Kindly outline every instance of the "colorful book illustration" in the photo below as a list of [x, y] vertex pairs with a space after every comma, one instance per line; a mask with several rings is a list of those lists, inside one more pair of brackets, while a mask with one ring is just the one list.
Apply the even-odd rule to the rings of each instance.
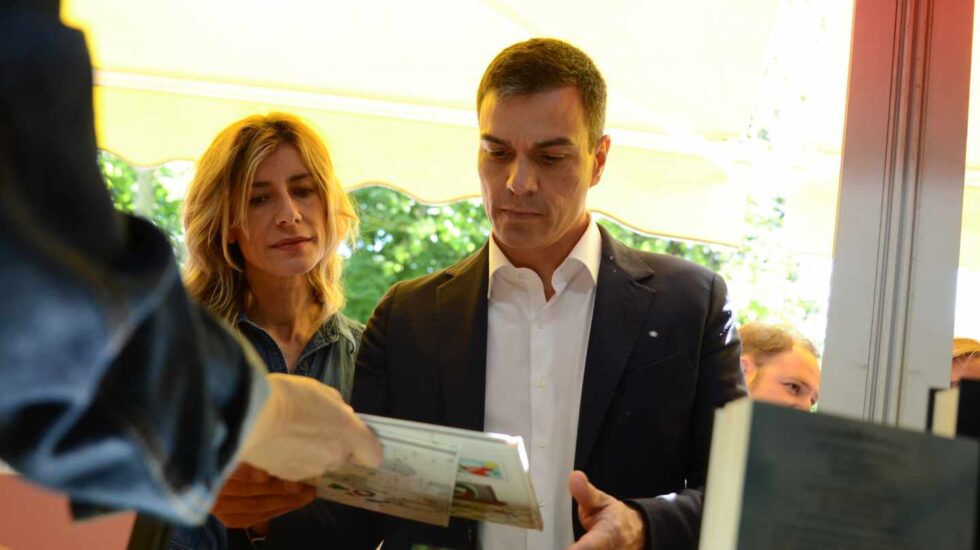
[[543, 525], [529, 472], [527, 457], [521, 437], [486, 433], [369, 415], [360, 416], [376, 434], [384, 447], [384, 462], [378, 470], [350, 464], [340, 471], [328, 473], [316, 482], [319, 497], [378, 512], [441, 526], [447, 526], [451, 516], [541, 530]]

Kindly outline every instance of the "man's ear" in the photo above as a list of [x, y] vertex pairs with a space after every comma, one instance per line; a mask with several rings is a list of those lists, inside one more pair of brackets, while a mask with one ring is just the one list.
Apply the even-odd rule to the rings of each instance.
[[757, 374], [758, 369], [752, 357], [746, 354], [742, 354], [740, 360], [747, 384], [751, 384]]
[[590, 187], [594, 186], [600, 181], [608, 155], [611, 144], [610, 136], [604, 134], [600, 139], [595, 151], [595, 160]]

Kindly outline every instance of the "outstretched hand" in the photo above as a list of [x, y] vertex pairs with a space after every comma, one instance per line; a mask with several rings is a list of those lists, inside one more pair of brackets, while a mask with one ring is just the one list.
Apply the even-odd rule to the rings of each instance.
[[617, 499], [603, 492], [591, 484], [584, 472], [576, 471], [569, 475], [569, 491], [576, 502], [579, 520], [587, 532], [567, 550], [589, 550], [612, 549], [643, 550], [646, 535], [643, 521], [638, 512]]
[[304, 480], [318, 477], [327, 471], [335, 470], [350, 462], [377, 468], [383, 460], [382, 447], [373, 433], [344, 401], [337, 390], [307, 377], [284, 374], [268, 374], [267, 378], [270, 390], [269, 397], [245, 442], [239, 458], [277, 477], [287, 480]]

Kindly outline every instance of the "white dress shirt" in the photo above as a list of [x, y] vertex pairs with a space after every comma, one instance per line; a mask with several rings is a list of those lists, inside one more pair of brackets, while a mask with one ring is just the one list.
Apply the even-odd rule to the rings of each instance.
[[489, 248], [488, 322], [486, 374], [485, 431], [522, 436], [527, 448], [532, 478], [544, 522], [544, 532], [488, 523], [481, 524], [479, 540], [482, 550], [564, 549], [573, 543], [572, 500], [567, 487], [567, 479], [573, 468], [581, 394], [601, 253], [601, 236], [594, 220], [590, 220], [588, 228], [575, 247], [553, 275], [552, 284], [555, 292], [549, 301], [545, 299], [543, 282], [533, 270], [513, 266], [491, 237]]

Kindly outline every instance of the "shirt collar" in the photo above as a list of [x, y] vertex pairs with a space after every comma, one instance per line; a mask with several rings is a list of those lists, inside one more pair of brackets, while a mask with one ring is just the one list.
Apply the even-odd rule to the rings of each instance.
[[[596, 221], [590, 216], [589, 224], [585, 232], [570, 253], [562, 263], [563, 265], [571, 260], [579, 263], [585, 266], [591, 277], [593, 284], [597, 284], [601, 257], [602, 239]], [[494, 282], [495, 275], [503, 268], [516, 269], [498, 245], [492, 235], [489, 241], [489, 249], [488, 290], [487, 297], [490, 298]]]
[[[328, 344], [335, 342], [342, 336], [351, 342], [357, 344], [356, 340], [349, 327], [338, 319], [340, 314], [335, 314], [319, 327], [319, 328], [313, 335], [310, 342], [307, 346], [303, 353], [305, 354], [310, 351], [314, 351]], [[242, 327], [246, 327], [251, 330], [260, 332], [272, 340], [272, 338], [266, 330], [248, 318], [244, 312], [240, 312], [236, 319], [236, 325], [240, 331]]]

